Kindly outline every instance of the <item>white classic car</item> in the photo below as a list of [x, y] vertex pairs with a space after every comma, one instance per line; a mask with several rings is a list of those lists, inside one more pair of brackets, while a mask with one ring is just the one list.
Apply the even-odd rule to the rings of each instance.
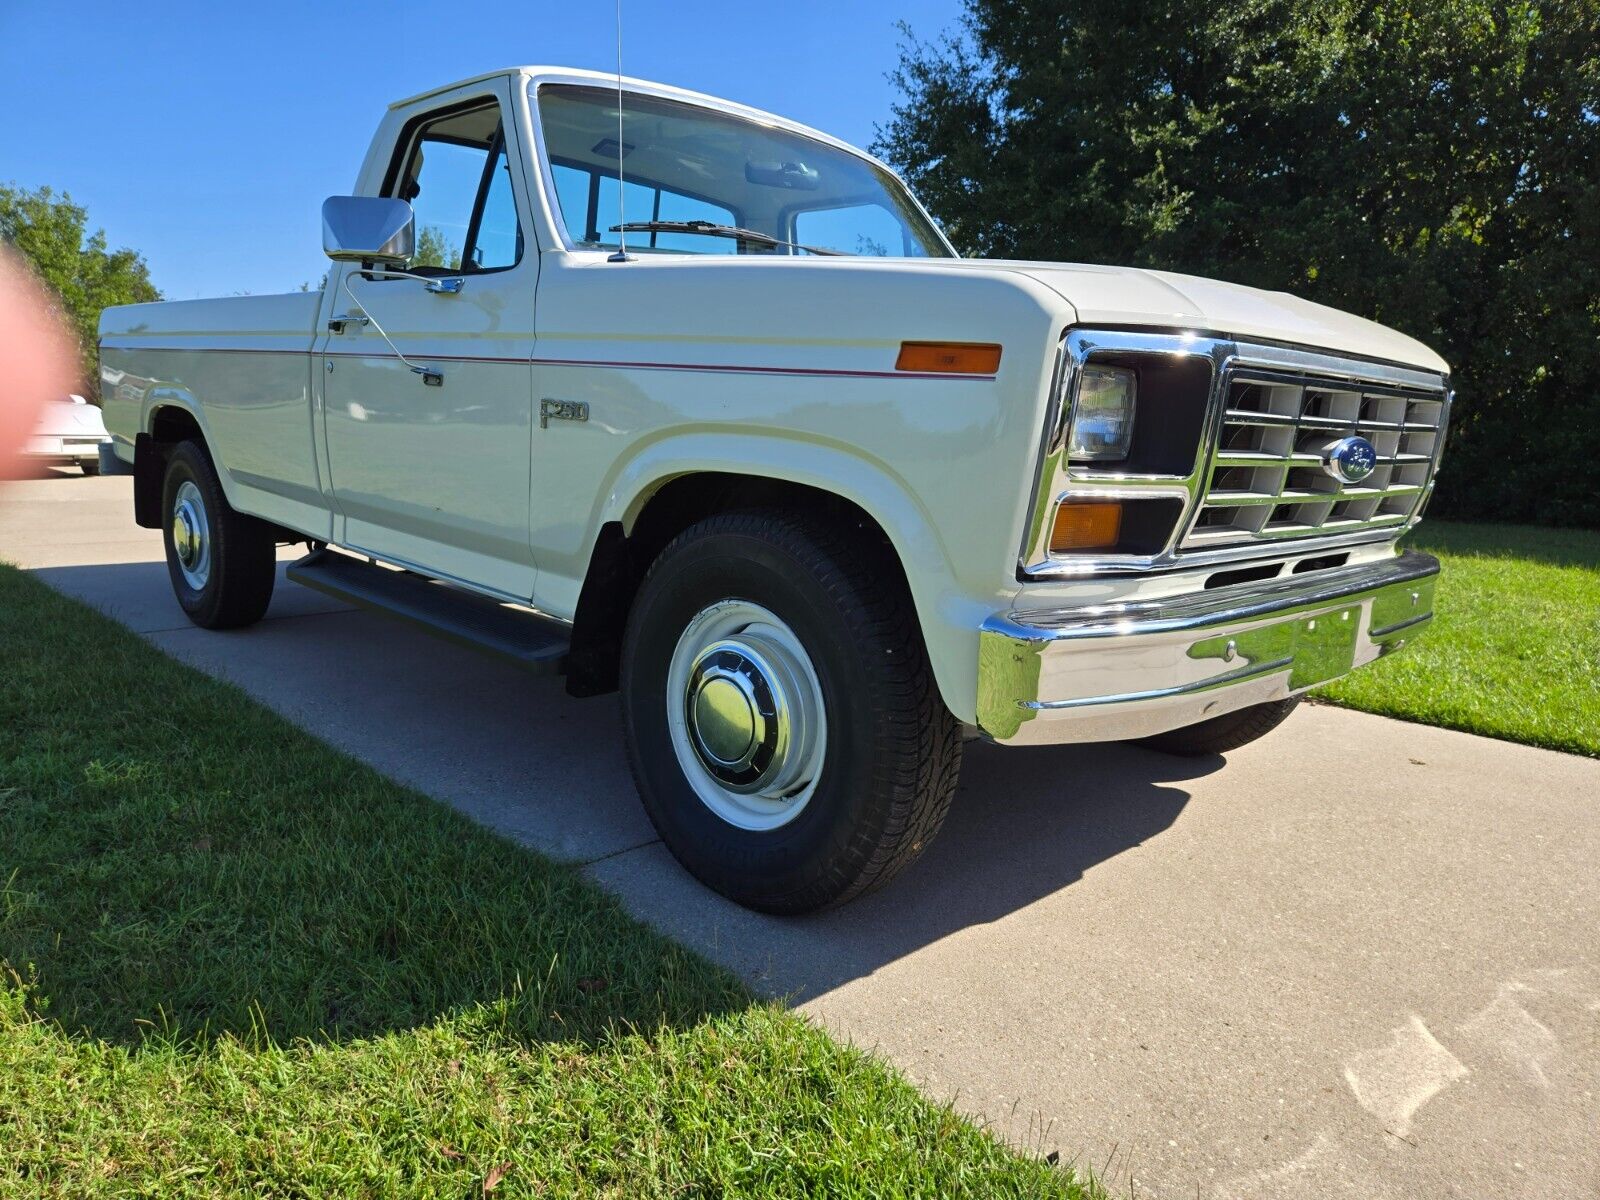
[[110, 440], [100, 409], [91, 404], [82, 396], [74, 394], [63, 399], [47, 401], [39, 415], [32, 433], [21, 451], [24, 460], [44, 465], [79, 465], [84, 475], [98, 475], [100, 468], [100, 446]]
[[897, 176], [860, 150], [780, 117], [666, 86], [563, 69], [515, 68], [463, 81], [392, 105], [348, 196], [323, 205], [323, 242], [333, 266], [321, 292], [112, 308], [100, 324], [110, 432], [135, 473], [136, 520], [163, 529], [177, 601], [204, 628], [241, 627], [263, 616], [274, 585], [274, 543], [307, 543], [289, 577], [543, 672], [563, 672], [574, 696], [621, 690], [627, 748], [642, 801], [667, 845], [699, 879], [747, 906], [794, 913], [844, 901], [886, 882], [926, 846], [947, 813], [966, 738], [1021, 744], [1139, 739], [1173, 753], [1221, 753], [1267, 733], [1308, 689], [1405, 645], [1431, 617], [1437, 561], [1396, 547], [1431, 491], [1451, 397], [1445, 362], [1396, 331], [1289, 296], [1141, 269], [961, 259]]

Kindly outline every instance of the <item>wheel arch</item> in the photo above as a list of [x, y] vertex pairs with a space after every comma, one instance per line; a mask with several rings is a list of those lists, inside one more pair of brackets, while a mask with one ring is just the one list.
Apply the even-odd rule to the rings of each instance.
[[163, 522], [161, 510], [162, 496], [167, 463], [173, 448], [185, 440], [195, 440], [211, 455], [210, 444], [196, 404], [184, 394], [162, 389], [146, 398], [140, 429], [135, 438], [134, 461], [134, 503], [136, 524], [145, 528], [160, 528]]
[[[144, 528], [160, 528], [165, 520], [160, 511], [167, 462], [174, 447], [186, 440], [195, 440], [211, 461], [229, 505], [242, 511], [236, 483], [225, 464], [220, 460], [202, 406], [186, 389], [164, 386], [152, 390], [145, 400], [141, 428], [135, 439], [134, 464], [135, 523]], [[300, 536], [283, 531], [285, 538], [291, 540]]]
[[608, 493], [577, 604], [567, 687], [575, 695], [597, 695], [615, 689], [621, 638], [635, 594], [651, 562], [674, 536], [699, 520], [718, 512], [759, 507], [801, 511], [856, 525], [865, 537], [878, 540], [910, 593], [939, 688], [948, 708], [962, 721], [972, 720], [976, 681], [976, 634], [982, 605], [963, 596], [942, 543], [927, 513], [902, 480], [846, 449], [808, 444], [801, 448], [772, 438], [724, 438], [699, 437], [691, 453], [656, 452], [622, 467]]

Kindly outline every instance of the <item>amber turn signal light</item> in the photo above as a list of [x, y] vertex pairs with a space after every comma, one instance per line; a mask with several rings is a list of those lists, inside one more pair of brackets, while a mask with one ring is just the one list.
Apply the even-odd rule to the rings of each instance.
[[995, 374], [1000, 363], [1002, 347], [997, 344], [929, 342], [902, 342], [896, 364], [896, 371], [955, 374]]
[[1110, 548], [1117, 544], [1121, 533], [1122, 505], [1116, 501], [1065, 501], [1057, 507], [1050, 543], [1051, 553], [1061, 553]]

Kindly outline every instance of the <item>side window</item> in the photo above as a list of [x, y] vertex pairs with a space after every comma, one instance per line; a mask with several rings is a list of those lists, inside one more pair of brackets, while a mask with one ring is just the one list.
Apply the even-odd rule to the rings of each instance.
[[491, 161], [475, 236], [471, 240], [471, 265], [479, 270], [503, 269], [515, 265], [521, 256], [522, 243], [508, 159], [502, 139], [497, 153]]
[[523, 245], [498, 107], [493, 105], [447, 115], [424, 124], [411, 138], [404, 165], [389, 193], [411, 203], [415, 217], [417, 248], [411, 269], [421, 274], [461, 274], [505, 269], [520, 261]]

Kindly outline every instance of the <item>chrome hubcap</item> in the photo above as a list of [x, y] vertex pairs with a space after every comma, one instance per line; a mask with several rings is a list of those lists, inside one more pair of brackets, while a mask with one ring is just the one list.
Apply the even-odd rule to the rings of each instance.
[[787, 760], [788, 740], [793, 719], [783, 682], [774, 687], [775, 667], [756, 653], [751, 645], [732, 639], [717, 643], [701, 652], [692, 666], [686, 694], [686, 722], [703, 765], [723, 786], [742, 794], [760, 789]]
[[820, 683], [809, 656], [790, 627], [765, 608], [746, 601], [728, 600], [705, 609], [688, 624], [675, 649], [668, 673], [669, 727], [680, 764], [699, 798], [721, 818], [745, 830], [770, 830], [788, 823], [803, 809], [819, 779], [827, 738]]
[[175, 499], [172, 522], [172, 541], [180, 572], [189, 586], [197, 591], [203, 589], [209, 576], [210, 562], [209, 529], [205, 505], [198, 488], [193, 482], [186, 481], [180, 485]]

